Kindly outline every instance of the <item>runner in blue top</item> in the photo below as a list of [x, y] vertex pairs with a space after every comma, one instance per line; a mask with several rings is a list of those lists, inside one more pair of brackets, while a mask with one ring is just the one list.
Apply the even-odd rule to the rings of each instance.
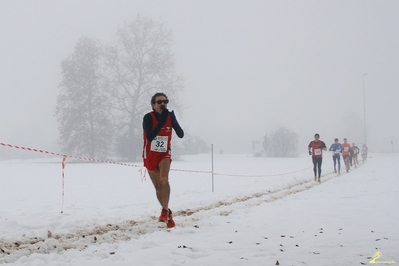
[[334, 142], [331, 146], [329, 150], [333, 152], [334, 170], [335, 174], [336, 172], [337, 174], [336, 165], [338, 161], [338, 176], [340, 173], [340, 154], [342, 151], [342, 147], [340, 143], [339, 144], [337, 137], [336, 139], [335, 137]]

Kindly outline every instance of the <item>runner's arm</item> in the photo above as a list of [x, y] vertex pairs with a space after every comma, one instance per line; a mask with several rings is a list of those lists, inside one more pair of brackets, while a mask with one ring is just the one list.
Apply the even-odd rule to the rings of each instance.
[[322, 141], [322, 148], [323, 150], [327, 150], [326, 144]]
[[183, 138], [184, 136], [184, 132], [180, 125], [179, 124], [177, 120], [173, 110], [171, 112], [172, 126], [176, 133], [179, 138]]

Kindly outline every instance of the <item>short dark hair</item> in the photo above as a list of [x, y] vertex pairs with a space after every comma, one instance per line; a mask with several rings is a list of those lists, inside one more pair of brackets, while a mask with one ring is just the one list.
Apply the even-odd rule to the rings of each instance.
[[316, 137], [316, 136], [319, 137], [321, 136], [317, 133], [313, 136]]
[[334, 141], [338, 141], [338, 138], [335, 138]]
[[158, 92], [154, 94], [151, 99], [151, 104], [155, 104], [155, 101], [156, 97], [160, 96], [164, 96], [167, 100], [168, 98], [166, 94], [161, 92]]

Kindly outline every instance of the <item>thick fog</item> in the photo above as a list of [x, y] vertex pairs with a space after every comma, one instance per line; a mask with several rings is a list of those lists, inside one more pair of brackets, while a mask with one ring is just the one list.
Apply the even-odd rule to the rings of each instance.
[[[366, 141], [371, 151], [399, 151], [399, 26], [399, 1], [346, 0], [322, 1], [241, 0], [171, 1], [91, 0], [59, 1], [47, 0], [27, 1], [1, 0], [0, 5], [0, 78], [1, 82], [0, 113], [0, 142], [58, 151], [58, 125], [53, 115], [61, 76], [61, 61], [71, 54], [77, 41], [85, 35], [107, 42], [113, 38], [118, 26], [140, 15], [162, 21], [174, 36], [173, 51], [175, 55], [177, 72], [185, 79], [185, 87], [180, 99], [186, 108], [175, 114], [186, 133], [200, 137], [217, 149], [232, 153], [252, 153], [252, 141], [261, 141], [266, 133], [285, 126], [299, 135], [299, 152], [306, 152], [306, 147], [317, 131], [329, 147], [335, 137], [360, 145]], [[168, 108], [173, 109], [173, 98]], [[364, 128], [366, 116], [366, 133]]]

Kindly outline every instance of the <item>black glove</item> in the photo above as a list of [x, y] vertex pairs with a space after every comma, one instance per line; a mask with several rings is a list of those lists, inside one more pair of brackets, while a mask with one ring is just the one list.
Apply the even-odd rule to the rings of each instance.
[[171, 118], [172, 126], [176, 125], [178, 123], [176, 117], [174, 113], [174, 110], [172, 110], [171, 113]]
[[161, 123], [162, 127], [166, 122], [168, 115], [169, 112], [168, 109], [167, 110], [166, 108], [162, 110], [162, 112], [159, 117], [159, 121], [158, 121], [160, 125]]
[[313, 152], [309, 151], [309, 155], [312, 155], [312, 153]]

